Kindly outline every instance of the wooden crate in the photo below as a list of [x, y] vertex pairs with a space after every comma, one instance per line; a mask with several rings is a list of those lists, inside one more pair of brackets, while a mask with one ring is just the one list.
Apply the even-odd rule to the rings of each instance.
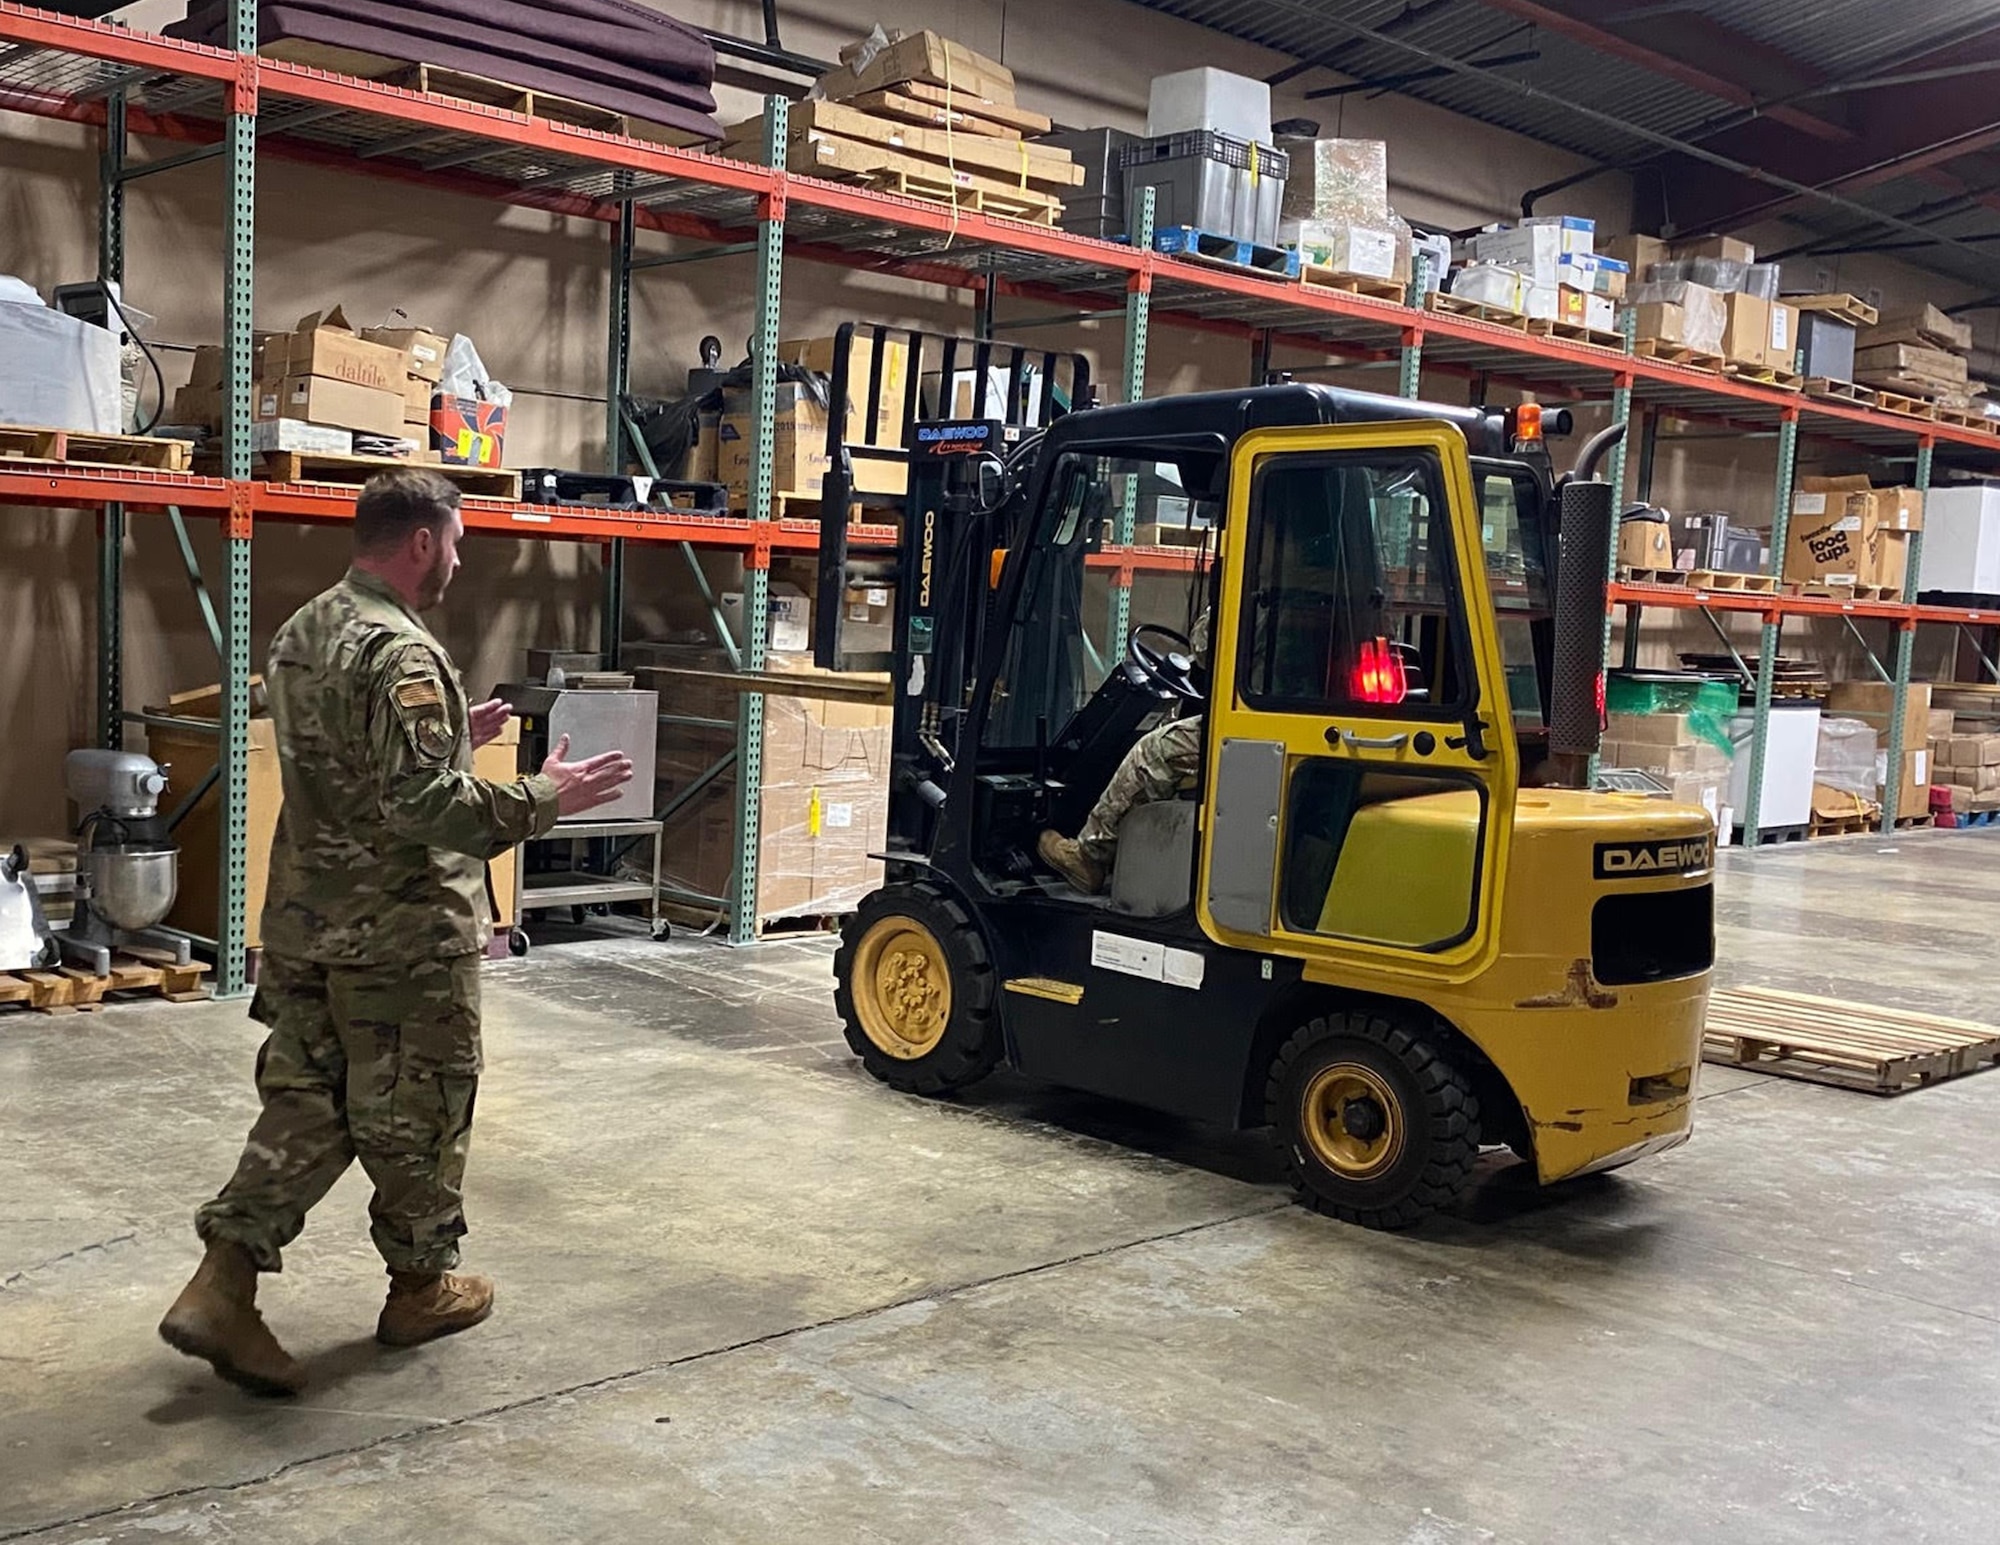
[[1881, 1095], [1898, 1094], [2000, 1063], [2000, 1027], [1947, 1017], [1891, 1009], [1768, 988], [1718, 989], [1711, 997], [1704, 1037], [1704, 1060]]

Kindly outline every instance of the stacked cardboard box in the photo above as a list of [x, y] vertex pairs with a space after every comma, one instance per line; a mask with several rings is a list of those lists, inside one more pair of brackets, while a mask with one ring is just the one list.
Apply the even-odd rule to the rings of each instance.
[[1932, 739], [1931, 748], [1936, 765], [1931, 772], [1934, 783], [1948, 790], [1951, 810], [1960, 814], [2000, 809], [2000, 734], [1990, 733], [1991, 725], [1986, 721], [1965, 720], [1955, 722], [1952, 734]]
[[252, 416], [259, 421], [292, 420], [400, 440], [405, 422], [404, 361], [403, 351], [360, 337], [338, 307], [308, 315], [288, 334], [274, 334], [263, 342]]
[[431, 421], [434, 391], [442, 375], [448, 340], [443, 336], [419, 327], [364, 329], [361, 335], [364, 340], [400, 351], [403, 365], [404, 421], [402, 436], [421, 447], [417, 460], [435, 461], [439, 458], [431, 442]]
[[1606, 250], [1630, 264], [1636, 283], [1632, 293], [1638, 338], [1720, 357], [1748, 368], [1791, 373], [1800, 343], [1797, 308], [1779, 299], [1777, 266], [1756, 263], [1754, 247], [1732, 237], [1711, 237], [1672, 245], [1651, 237], [1627, 236], [1608, 243]]
[[[846, 913], [881, 882], [881, 864], [867, 855], [881, 850], [886, 838], [891, 711], [887, 707], [831, 701], [773, 691], [765, 693], [756, 914], [760, 925], [784, 918]], [[667, 819], [664, 872], [681, 888], [712, 896], [727, 894], [736, 862], [735, 775], [728, 771], [711, 779]], [[735, 721], [740, 694], [704, 671], [727, 670], [720, 652], [694, 648], [655, 653], [667, 660], [682, 652], [685, 664], [637, 667], [642, 684], [661, 693], [677, 715]], [[662, 724], [655, 767], [660, 808], [690, 787], [735, 745], [734, 731]], [[806, 656], [775, 652], [767, 658], [770, 672], [807, 678], [819, 675]]]
[[1519, 312], [1532, 320], [1559, 321], [1605, 333], [1617, 329], [1617, 303], [1627, 295], [1630, 270], [1625, 260], [1595, 251], [1595, 223], [1578, 216], [1533, 217], [1514, 227], [1492, 227], [1454, 244], [1454, 256], [1468, 265], [1453, 277], [1452, 294]]
[[1698, 806], [1719, 819], [1734, 758], [1714, 740], [1701, 734], [1689, 714], [1664, 712], [1644, 713], [1613, 712], [1607, 715], [1607, 726], [1599, 757], [1606, 766], [1642, 770], [1666, 783], [1675, 802]]
[[1877, 326], [1867, 330], [1854, 356], [1855, 381], [1882, 390], [1933, 399], [1947, 407], [1966, 408], [1984, 385], [1970, 381], [1967, 360], [1971, 343], [1971, 326], [1928, 304], [1913, 310], [1883, 317]]
[[[901, 448], [909, 380], [907, 344], [885, 338], [878, 394], [872, 420], [868, 413], [870, 383], [874, 373], [874, 338], [857, 332], [851, 342], [844, 396], [849, 416], [843, 433], [846, 443]], [[828, 465], [828, 409], [805, 383], [794, 381], [778, 383], [774, 422], [774, 493], [804, 499], [819, 499]], [[748, 510], [750, 490], [750, 454], [755, 417], [749, 391], [726, 390], [715, 430], [713, 473], [694, 472], [727, 485], [733, 510]], [[906, 463], [852, 455], [854, 492], [899, 496], [907, 486]], [[835, 363], [835, 339], [819, 338], [780, 343], [780, 363], [798, 366], [830, 381]], [[706, 468], [709, 452], [698, 435], [691, 465]]]
[[1923, 496], [1913, 488], [1873, 488], [1866, 476], [1800, 478], [1794, 492], [1783, 572], [1788, 580], [1835, 585], [1878, 586], [1902, 593], [1908, 586], [1907, 562], [1911, 535], [1923, 526]]
[[[1911, 683], [1907, 688], [1902, 734], [1902, 762], [1896, 802], [1899, 818], [1922, 814], [1929, 808], [1929, 787], [1934, 780], [1936, 759], [1932, 741], [1931, 689], [1929, 683]], [[1893, 687], [1884, 682], [1836, 682], [1828, 691], [1826, 714], [1864, 721], [1874, 730], [1877, 742], [1876, 797], [1886, 800], [1887, 757], [1892, 737]]]
[[[1050, 131], [1050, 119], [1017, 107], [1013, 73], [1004, 66], [934, 32], [923, 31], [845, 48], [842, 66], [820, 78], [824, 99], [792, 106], [785, 163], [790, 171], [863, 182], [904, 194], [1052, 224], [1062, 210], [1064, 193], [1083, 184], [1086, 175], [1066, 148], [1029, 143], [1027, 136]], [[764, 160], [762, 116], [731, 126], [719, 153], [737, 160]]]

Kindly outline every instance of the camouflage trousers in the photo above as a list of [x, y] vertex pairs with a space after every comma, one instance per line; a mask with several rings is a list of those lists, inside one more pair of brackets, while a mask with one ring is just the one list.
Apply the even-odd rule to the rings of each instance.
[[1202, 716], [1196, 715], [1169, 721], [1146, 733], [1124, 757], [1090, 812], [1076, 840], [1081, 850], [1095, 862], [1109, 867], [1116, 851], [1118, 827], [1133, 806], [1173, 798], [1182, 783], [1198, 772], [1203, 722]]
[[256, 1079], [262, 1106], [232, 1178], [217, 1197], [197, 1211], [196, 1229], [205, 1242], [228, 1241], [244, 1246], [261, 1270], [281, 1271], [281, 1250], [301, 1232], [307, 1214], [357, 1157], [375, 1189], [370, 1208], [373, 1242], [392, 1271], [437, 1272], [457, 1265], [464, 1226], [462, 1190], [481, 1056], [477, 954], [385, 966], [328, 966], [265, 954], [250, 1015], [270, 1030], [257, 1058]]

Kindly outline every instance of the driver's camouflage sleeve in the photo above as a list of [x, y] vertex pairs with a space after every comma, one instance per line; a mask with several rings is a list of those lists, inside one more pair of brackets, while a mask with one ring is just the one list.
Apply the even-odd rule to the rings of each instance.
[[1079, 848], [1091, 859], [1108, 867], [1116, 850], [1118, 826], [1133, 806], [1172, 798], [1183, 784], [1195, 777], [1199, 767], [1203, 718], [1197, 714], [1165, 722], [1143, 736], [1126, 755], [1092, 809], [1077, 839]]

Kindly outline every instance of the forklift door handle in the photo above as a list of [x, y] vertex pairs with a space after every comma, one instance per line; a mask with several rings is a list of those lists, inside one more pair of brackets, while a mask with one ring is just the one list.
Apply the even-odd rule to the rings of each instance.
[[1389, 736], [1373, 738], [1359, 736], [1350, 730], [1334, 728], [1329, 728], [1326, 733], [1327, 740], [1350, 750], [1392, 751], [1401, 749], [1409, 740], [1408, 732]]

